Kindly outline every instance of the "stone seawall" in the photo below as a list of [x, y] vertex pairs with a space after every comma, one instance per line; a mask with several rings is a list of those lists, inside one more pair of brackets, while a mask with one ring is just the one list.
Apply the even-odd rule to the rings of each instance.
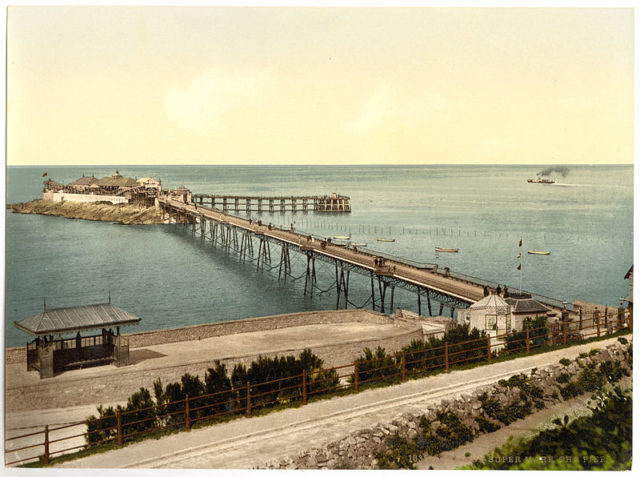
[[393, 319], [388, 316], [371, 311], [359, 309], [361, 310], [331, 310], [286, 314], [211, 323], [177, 328], [135, 333], [129, 334], [130, 347], [134, 348], [175, 342], [196, 340], [240, 333], [262, 331], [300, 326], [320, 324], [357, 322], [384, 324], [392, 323]]

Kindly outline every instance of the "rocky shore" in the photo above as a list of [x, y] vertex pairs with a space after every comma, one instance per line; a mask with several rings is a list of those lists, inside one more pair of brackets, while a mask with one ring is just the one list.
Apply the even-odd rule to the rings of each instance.
[[14, 213], [35, 214], [58, 216], [74, 219], [115, 222], [127, 225], [140, 224], [157, 224], [162, 223], [161, 214], [155, 208], [136, 205], [103, 203], [56, 202], [38, 199], [27, 202], [7, 205], [7, 209], [12, 209]]

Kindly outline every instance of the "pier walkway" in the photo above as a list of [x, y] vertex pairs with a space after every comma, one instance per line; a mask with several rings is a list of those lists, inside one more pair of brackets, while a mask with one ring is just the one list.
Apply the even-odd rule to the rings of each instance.
[[[378, 307], [380, 311], [385, 312], [386, 291], [390, 288], [390, 303], [389, 310], [393, 310], [393, 294], [396, 286], [418, 293], [418, 313], [422, 314], [421, 294], [426, 294], [429, 315], [433, 315], [431, 304], [432, 298], [440, 302], [440, 315], [444, 305], [451, 307], [452, 315], [455, 307], [466, 307], [484, 297], [486, 282], [468, 277], [462, 279], [460, 274], [451, 273], [448, 268], [438, 269], [436, 265], [422, 264], [396, 258], [387, 257], [370, 250], [365, 250], [344, 244], [332, 243], [330, 239], [321, 238], [296, 232], [293, 228], [288, 230], [227, 214], [217, 210], [161, 196], [158, 200], [159, 206], [177, 220], [192, 224], [194, 233], [199, 223], [201, 235], [228, 247], [232, 245], [243, 256], [254, 255], [253, 239], [258, 239], [257, 268], [270, 258], [269, 242], [274, 242], [281, 246], [279, 277], [284, 270], [285, 277], [290, 268], [289, 249], [306, 254], [307, 262], [305, 281], [305, 295], [309, 289], [312, 295], [315, 281], [315, 259], [335, 263], [338, 304], [342, 293], [346, 307], [348, 300], [349, 272], [353, 271], [371, 277], [371, 300], [374, 310]], [[554, 299], [541, 300], [556, 310], [562, 309], [562, 302]]]

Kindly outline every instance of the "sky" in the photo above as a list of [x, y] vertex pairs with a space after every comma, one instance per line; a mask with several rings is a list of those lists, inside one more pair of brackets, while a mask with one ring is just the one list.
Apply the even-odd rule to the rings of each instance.
[[6, 159], [8, 165], [147, 164], [565, 164], [633, 163], [634, 12], [629, 8], [341, 8], [116, 6], [9, 6], [7, 13], [7, 98]]

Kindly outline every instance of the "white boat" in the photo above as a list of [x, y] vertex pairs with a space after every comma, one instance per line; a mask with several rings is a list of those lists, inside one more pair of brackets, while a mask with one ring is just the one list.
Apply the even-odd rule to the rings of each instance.
[[338, 235], [334, 235], [333, 237], [332, 235], [332, 239], [339, 240], [348, 240], [352, 237], [350, 235], [348, 236]]
[[436, 252], [456, 253], [458, 253], [459, 249], [457, 248], [454, 249], [448, 248], [435, 247]]
[[529, 254], [540, 255], [550, 255], [550, 252], [548, 251], [541, 251], [529, 250], [528, 252]]
[[376, 238], [376, 241], [383, 242], [395, 242], [395, 239], [391, 238]]

